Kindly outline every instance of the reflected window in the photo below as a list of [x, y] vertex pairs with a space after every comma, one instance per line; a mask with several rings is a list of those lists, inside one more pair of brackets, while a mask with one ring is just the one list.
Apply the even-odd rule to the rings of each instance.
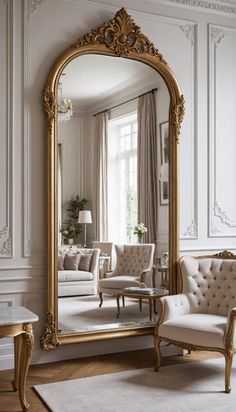
[[121, 243], [134, 243], [135, 237], [133, 233], [134, 227], [137, 223], [137, 112], [131, 114], [109, 121], [108, 130], [108, 209], [109, 213], [108, 218], [108, 222], [109, 240], [115, 241]]

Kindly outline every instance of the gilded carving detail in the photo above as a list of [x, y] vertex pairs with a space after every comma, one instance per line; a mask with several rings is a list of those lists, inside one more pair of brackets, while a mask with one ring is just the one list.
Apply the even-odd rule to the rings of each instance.
[[179, 138], [181, 127], [181, 123], [182, 123], [185, 111], [184, 105], [185, 103], [184, 97], [182, 94], [179, 101], [175, 106], [173, 112], [173, 122], [176, 129], [176, 136], [178, 144], [179, 142]]
[[54, 315], [50, 310], [48, 313], [47, 311], [47, 320], [46, 322], [44, 331], [42, 336], [40, 340], [40, 344], [41, 348], [47, 351], [53, 350], [57, 348], [56, 347], [60, 345], [56, 334], [56, 327]]
[[124, 8], [123, 8], [118, 11], [113, 19], [87, 34], [77, 41], [72, 47], [76, 47], [76, 48], [90, 44], [103, 44], [112, 50], [116, 54], [119, 56], [126, 56], [132, 52], [145, 53], [145, 52], [153, 55], [159, 58], [162, 63], [167, 64], [163, 57], [146, 36], [142, 34], [140, 28], [136, 25], [131, 17]]
[[23, 329], [25, 331], [24, 338], [24, 344], [26, 349], [27, 355], [28, 356], [30, 357], [31, 356], [34, 344], [34, 336], [33, 331], [32, 324], [24, 324]]
[[45, 111], [47, 115], [47, 118], [48, 128], [51, 133], [52, 130], [52, 126], [54, 119], [55, 121], [56, 107], [56, 102], [55, 97], [53, 92], [49, 87], [47, 85], [43, 92], [43, 106]]
[[224, 251], [217, 253], [219, 254], [215, 254], [212, 256], [219, 258], [225, 259], [230, 258], [228, 259], [236, 258], [236, 254], [235, 256], [232, 252], [225, 250]]

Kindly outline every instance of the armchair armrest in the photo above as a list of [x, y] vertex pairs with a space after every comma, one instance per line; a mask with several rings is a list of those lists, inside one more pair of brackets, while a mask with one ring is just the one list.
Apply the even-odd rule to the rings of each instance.
[[151, 270], [152, 269], [148, 268], [144, 270], [143, 270], [140, 276], [140, 282], [142, 283], [146, 283], [144, 281], [145, 275], [151, 271]]
[[232, 350], [233, 347], [236, 347], [235, 324], [236, 326], [236, 307], [233, 308], [232, 307], [228, 314], [227, 327], [227, 329], [225, 341], [226, 350]]
[[104, 279], [109, 278], [116, 276], [116, 273], [115, 275], [113, 271], [108, 271], [104, 273], [103, 276]]
[[177, 294], [179, 295], [174, 295], [163, 297], [160, 300], [162, 311], [162, 312], [159, 319], [159, 324], [160, 324], [174, 318], [185, 315], [190, 313], [190, 304], [187, 295], [183, 294]]

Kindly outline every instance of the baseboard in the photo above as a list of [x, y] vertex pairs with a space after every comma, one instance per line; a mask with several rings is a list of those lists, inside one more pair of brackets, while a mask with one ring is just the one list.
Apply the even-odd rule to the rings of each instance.
[[[153, 348], [153, 339], [150, 335], [145, 337], [129, 338], [104, 341], [99, 341], [97, 342], [72, 345], [66, 345], [58, 348], [53, 351], [49, 352], [44, 351], [36, 346], [32, 354], [31, 364], [39, 364], [79, 358], [83, 358], [91, 356], [97, 356], [107, 354]], [[14, 349], [13, 344], [0, 347], [0, 370], [14, 369]], [[182, 350], [173, 345], [162, 342], [161, 347], [162, 356], [172, 356], [182, 354]]]

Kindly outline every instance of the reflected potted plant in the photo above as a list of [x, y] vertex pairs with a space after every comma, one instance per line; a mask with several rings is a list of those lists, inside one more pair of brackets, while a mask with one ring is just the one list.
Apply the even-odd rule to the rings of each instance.
[[60, 232], [62, 235], [63, 243], [73, 245], [74, 241], [82, 231], [82, 229], [81, 224], [78, 223], [78, 219], [80, 210], [83, 210], [88, 201], [84, 198], [80, 198], [79, 195], [74, 195], [72, 197], [68, 203], [67, 209], [68, 219], [65, 220], [60, 228]]
[[147, 227], [145, 227], [143, 223], [141, 223], [137, 224], [134, 228], [134, 234], [137, 235], [138, 241], [138, 243], [142, 243], [144, 238], [145, 233], [147, 233]]

